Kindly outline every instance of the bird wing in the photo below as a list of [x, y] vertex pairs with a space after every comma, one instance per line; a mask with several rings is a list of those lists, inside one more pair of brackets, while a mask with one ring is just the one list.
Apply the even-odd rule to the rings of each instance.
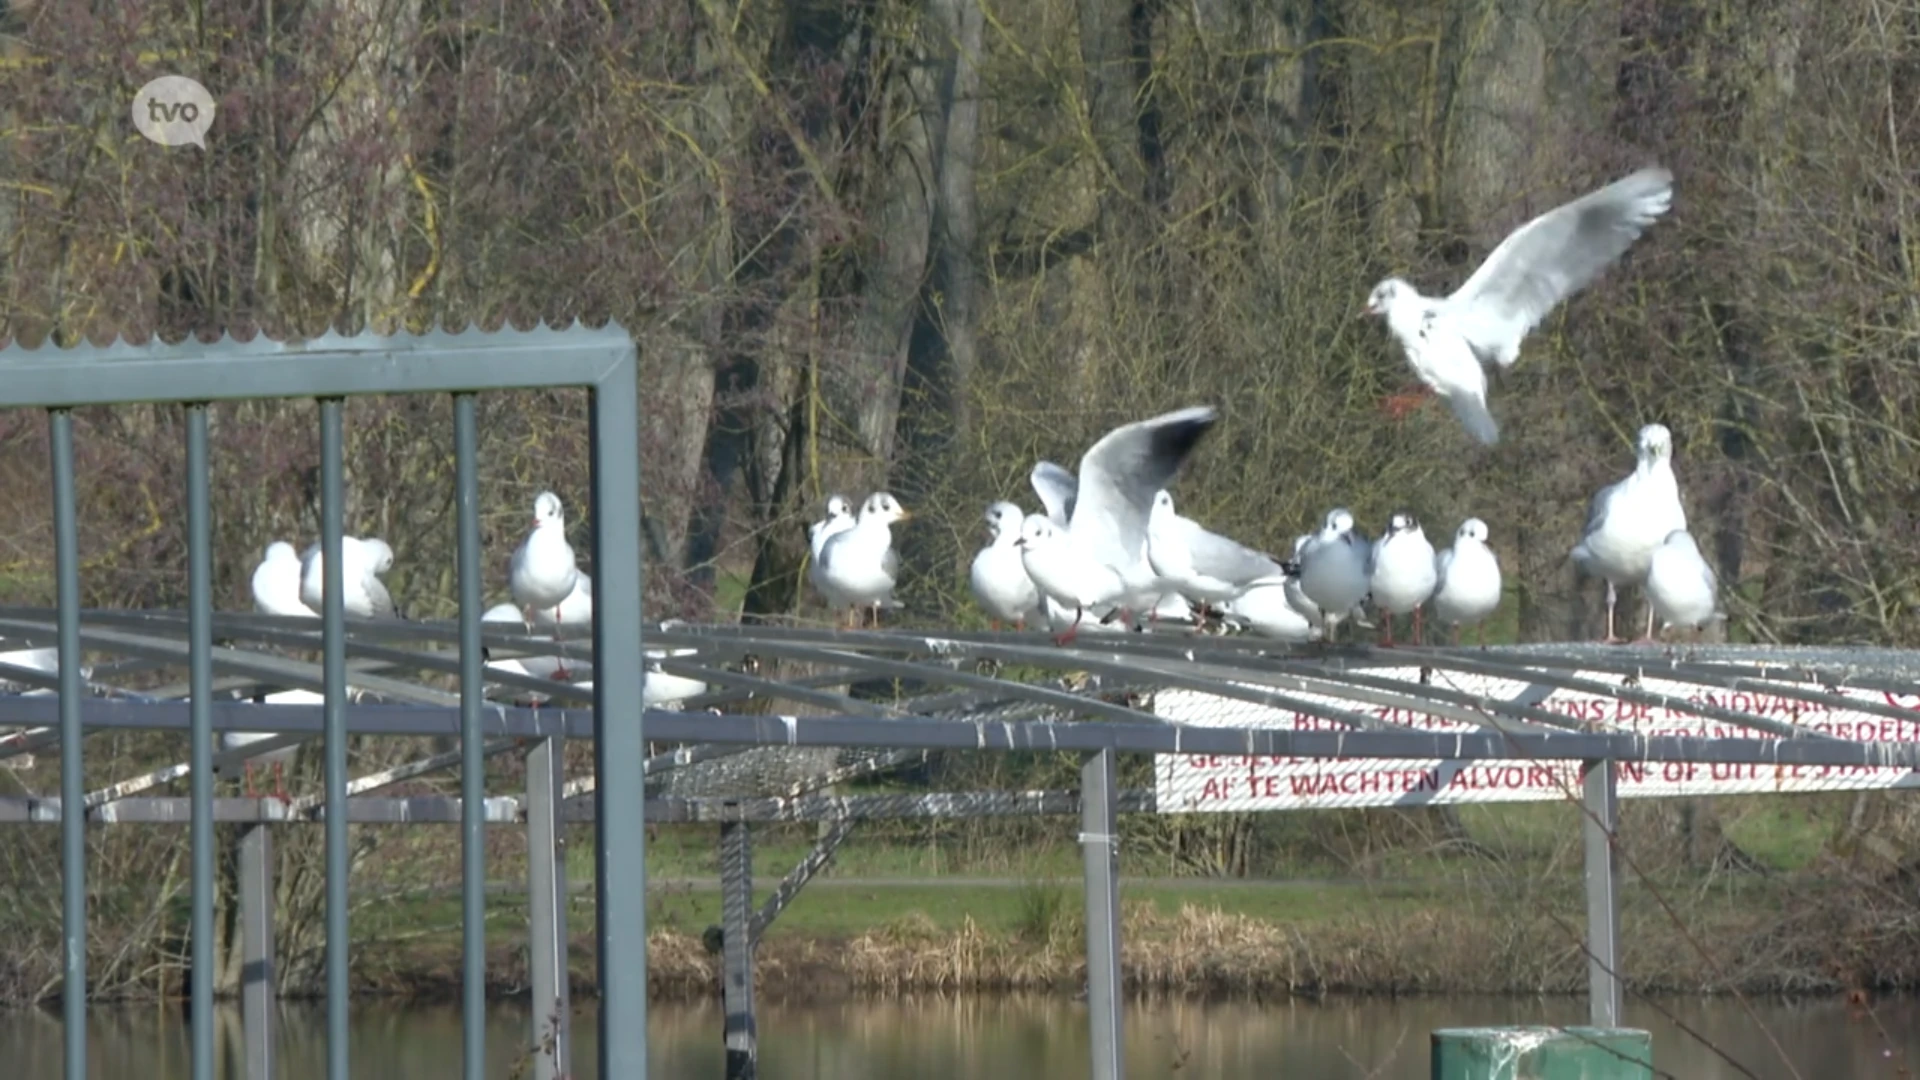
[[1445, 587], [1448, 572], [1454, 560], [1455, 554], [1454, 548], [1450, 546], [1446, 549], [1439, 552], [1435, 558], [1435, 566], [1436, 578], [1434, 590], [1434, 594], [1438, 595]]
[[1030, 482], [1040, 498], [1049, 518], [1057, 528], [1066, 529], [1070, 523], [1077, 496], [1078, 481], [1072, 472], [1050, 461], [1041, 461], [1035, 465], [1030, 475]]
[[1631, 478], [1627, 477], [1617, 481], [1604, 487], [1595, 493], [1589, 503], [1586, 521], [1582, 531], [1583, 539], [1597, 531], [1607, 518], [1614, 502], [1624, 491]]
[[1278, 562], [1229, 538], [1212, 532], [1195, 524], [1185, 539], [1193, 569], [1199, 574], [1238, 585], [1269, 577], [1284, 578], [1284, 569]]
[[1086, 553], [1113, 567], [1128, 567], [1143, 554], [1147, 522], [1155, 494], [1171, 482], [1202, 436], [1218, 421], [1217, 409], [1198, 405], [1118, 427], [1097, 441], [1081, 458], [1078, 490], [1068, 532]]
[[1562, 300], [1590, 283], [1671, 207], [1673, 175], [1665, 168], [1648, 167], [1540, 215], [1507, 236], [1447, 301], [1449, 311], [1481, 358], [1512, 364], [1519, 341]]
[[363, 579], [362, 587], [369, 600], [372, 616], [378, 618], [394, 617], [397, 613], [396, 607], [384, 582], [369, 572]]
[[1473, 437], [1483, 445], [1493, 445], [1498, 441], [1499, 428], [1483, 396], [1462, 392], [1445, 396], [1451, 411]]

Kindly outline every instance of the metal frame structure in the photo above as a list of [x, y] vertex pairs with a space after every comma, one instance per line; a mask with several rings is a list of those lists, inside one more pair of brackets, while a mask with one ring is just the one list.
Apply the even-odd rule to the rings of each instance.
[[[1553, 686], [1595, 686], [1570, 671], [1617, 671], [1622, 683], [1597, 685], [1623, 702], [1643, 699], [1636, 675], [1758, 692], [1912, 720], [1909, 709], [1832, 695], [1839, 686], [1912, 694], [1920, 654], [1888, 651], [1710, 647], [1670, 650], [1569, 645], [1466, 649], [1275, 647], [1255, 641], [1158, 634], [1090, 638], [1078, 648], [1056, 648], [1038, 636], [660, 625], [647, 631], [660, 670], [706, 682], [710, 692], [644, 715], [648, 740], [681, 747], [640, 761], [645, 821], [720, 824], [724, 921], [719, 933], [729, 1078], [753, 1078], [758, 1068], [752, 997], [752, 946], [860, 819], [1078, 813], [1086, 876], [1090, 1014], [1096, 1080], [1122, 1076], [1116, 814], [1154, 810], [1153, 791], [1115, 790], [1121, 752], [1365, 758], [1582, 760], [1591, 1023], [1613, 1027], [1619, 1014], [1616, 764], [1623, 761], [1713, 761], [1920, 768], [1920, 743], [1859, 743], [1699, 701], [1667, 704], [1749, 729], [1753, 738], [1674, 738], [1590, 730], [1536, 705]], [[470, 629], [456, 624], [351, 621], [336, 665], [356, 665], [352, 682], [386, 701], [355, 704], [340, 721], [347, 732], [365, 735], [463, 735], [461, 751], [353, 781], [351, 797], [313, 806], [229, 797], [208, 802], [140, 794], [182, 775], [177, 766], [82, 797], [89, 821], [109, 824], [248, 821], [242, 864], [264, 866], [268, 825], [310, 823], [522, 825], [528, 832], [538, 1078], [567, 1075], [564, 862], [552, 854], [560, 822], [602, 820], [604, 783], [574, 795], [558, 768], [560, 740], [596, 736], [594, 713], [560, 703], [588, 696], [578, 687], [486, 671], [481, 689], [497, 698], [481, 710], [407, 675], [467, 673]], [[0, 720], [28, 727], [0, 740], [0, 755], [49, 746], [50, 724], [77, 710], [83, 730], [255, 730], [301, 739], [330, 733], [329, 707], [206, 700], [204, 705], [120, 691], [97, 681], [75, 710], [57, 696], [0, 697]], [[1056, 750], [1084, 755], [1080, 791], [818, 794], [824, 784], [905, 763], [929, 751]], [[207, 671], [237, 685], [325, 685], [329, 670], [238, 646], [322, 647], [328, 635], [305, 620], [213, 614], [212, 630], [237, 644], [208, 651]], [[178, 638], [200, 628], [192, 613], [87, 611], [70, 621], [79, 646], [141, 664], [178, 664], [192, 652]], [[1339, 725], [1333, 732], [1168, 724], [1144, 709], [1157, 689], [1198, 687], [1239, 701], [1294, 706]], [[718, 774], [751, 753], [804, 754], [819, 748], [897, 748], [850, 766], [804, 765], [804, 781], [775, 791], [738, 778], [709, 794], [675, 794], [661, 785], [672, 774]], [[828, 834], [759, 911], [751, 909], [751, 823], [810, 820], [830, 823]], [[1467, 699], [1443, 687], [1376, 674], [1412, 663], [1436, 670], [1499, 672], [1531, 684], [1513, 700]], [[474, 794], [467, 754], [511, 750], [530, 739], [528, 788], [521, 798]], [[1481, 732], [1425, 732], [1292, 695], [1311, 691], [1367, 706], [1409, 704], [1432, 716], [1478, 715]], [[60, 612], [0, 607], [0, 636], [30, 644], [65, 636]], [[383, 786], [456, 763], [463, 767], [462, 797], [373, 795]], [[0, 821], [69, 824], [62, 799], [0, 798]], [[249, 1062], [272, 1059], [263, 997], [250, 979], [244, 996]], [[272, 964], [263, 903], [242, 914], [248, 969]], [[498, 654], [542, 649], [543, 639], [486, 631], [478, 643]], [[894, 700], [858, 698], [828, 688], [892, 679]], [[756, 673], [769, 657], [815, 673], [775, 680]], [[18, 669], [0, 674], [42, 689], [66, 679]], [[1022, 682], [1000, 677], [995, 665], [1051, 671]], [[552, 699], [536, 709], [505, 702], [536, 689]], [[813, 713], [748, 711], [783, 701]], [[463, 909], [479, 886], [463, 880]], [[242, 893], [264, 892], [251, 876]]]
[[[483, 866], [481, 803], [480, 591], [475, 392], [579, 386], [591, 394], [591, 505], [595, 609], [631, 615], [597, 621], [592, 634], [597, 655], [640, 654], [638, 366], [631, 335], [612, 325], [518, 331], [344, 336], [334, 333], [306, 341], [233, 340], [0, 350], [0, 408], [41, 408], [49, 411], [59, 660], [57, 707], [63, 807], [82, 804], [82, 648], [72, 409], [89, 406], [172, 403], [186, 409], [189, 558], [188, 645], [192, 810], [192, 1060], [194, 1080], [213, 1077], [212, 1002], [213, 853], [212, 591], [207, 404], [228, 399], [316, 399], [319, 405], [325, 602], [322, 641], [326, 768], [327, 1076], [347, 1080], [347, 628], [341, 586], [343, 519], [343, 400], [350, 395], [451, 394], [454, 400], [461, 608], [458, 727], [462, 742], [463, 793], [465, 1077], [483, 1077], [483, 925], [478, 917]], [[599, 943], [602, 1008], [599, 1053], [602, 1076], [645, 1076], [644, 827], [641, 818], [641, 675], [637, 665], [603, 671], [594, 688]], [[86, 1077], [85, 820], [62, 814], [65, 1070], [70, 1078]]]
[[[482, 829], [495, 824], [528, 829], [537, 1078], [568, 1075], [564, 859], [555, 856], [563, 821], [595, 822], [601, 1077], [645, 1077], [646, 1067], [645, 822], [720, 824], [724, 899], [720, 944], [729, 1077], [755, 1076], [751, 954], [759, 937], [861, 819], [1078, 813], [1087, 884], [1088, 994], [1095, 1080], [1122, 1077], [1116, 815], [1153, 809], [1154, 792], [1116, 790], [1120, 753], [1582, 761], [1591, 1021], [1609, 1027], [1618, 1021], [1617, 763], [1693, 761], [1920, 768], [1920, 743], [1859, 743], [1713, 703], [1665, 699], [1634, 684], [1645, 676], [1913, 719], [1911, 710], [1833, 695], [1840, 685], [1911, 695], [1920, 688], [1920, 652], [1712, 646], [1672, 649], [1566, 645], [1453, 648], [1292, 647], [1186, 633], [1086, 634], [1075, 648], [1054, 647], [1039, 635], [676, 625], [649, 626], [641, 649], [636, 359], [628, 335], [614, 328], [196, 345], [0, 351], [0, 405], [51, 410], [57, 608], [0, 608], [0, 638], [30, 646], [56, 645], [61, 663], [53, 674], [0, 664], [0, 678], [38, 692], [0, 697], [0, 758], [30, 752], [60, 754], [60, 796], [0, 799], [0, 822], [59, 824], [63, 852], [68, 1077], [85, 1076], [84, 829], [88, 824], [187, 823], [193, 842], [193, 1076], [212, 1076], [211, 951], [213, 822], [250, 822], [241, 850], [248, 1075], [271, 1075], [271, 826], [319, 823], [326, 831], [328, 1077], [346, 1077], [346, 827], [350, 822], [461, 825], [466, 1077], [482, 1076]], [[593, 391], [593, 532], [595, 680], [591, 690], [492, 670], [483, 654], [552, 652], [552, 640], [482, 629], [474, 392], [561, 385]], [[340, 603], [342, 395], [445, 392], [454, 396], [460, 614], [456, 624], [348, 619]], [[249, 397], [320, 398], [323, 538], [329, 600], [321, 622], [212, 611], [206, 401]], [[187, 409], [189, 597], [184, 613], [80, 609], [71, 407], [138, 401], [176, 402]], [[1063, 751], [1083, 756], [1079, 791], [822, 794], [823, 787], [944, 751]], [[213, 797], [213, 771], [238, 759], [318, 736], [325, 749], [325, 798], [294, 803]], [[1654, 737], [1582, 724], [1539, 705], [1557, 687], [1689, 712], [1748, 732], [1740, 738]], [[87, 793], [81, 768], [84, 734], [113, 728], [187, 732], [189, 761]], [[1192, 690], [1317, 717], [1330, 731], [1169, 724], [1146, 707], [1160, 690]], [[831, 823], [820, 843], [757, 911], [751, 906], [751, 823], [808, 820]], [[349, 781], [347, 735], [459, 735], [459, 750]], [[1517, 679], [1529, 690], [1504, 700], [1382, 674], [1406, 666]], [[527, 744], [529, 769], [521, 797], [487, 795], [482, 762]], [[706, 684], [676, 710], [643, 709], [646, 667]], [[398, 782], [453, 766], [461, 771], [460, 797], [375, 795]], [[321, 690], [324, 704], [263, 706], [222, 697], [266, 686]], [[1382, 706], [1476, 725], [1475, 731], [1439, 732], [1388, 722], [1367, 711]], [[185, 670], [185, 684], [137, 693], [113, 683], [115, 671]], [[569, 782], [561, 770], [563, 739], [594, 740], [594, 775]], [[241, 753], [215, 751], [214, 731], [277, 732]], [[318, 650], [317, 666], [263, 650]], [[186, 777], [188, 798], [150, 794]], [[546, 700], [538, 709], [511, 703], [531, 693]], [[83, 670], [84, 654], [110, 659]]]

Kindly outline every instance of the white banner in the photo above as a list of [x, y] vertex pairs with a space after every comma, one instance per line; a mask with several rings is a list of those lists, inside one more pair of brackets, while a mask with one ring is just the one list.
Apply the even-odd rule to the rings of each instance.
[[[1579, 761], [1330, 759], [1161, 754], [1156, 763], [1157, 809], [1164, 813], [1214, 812], [1556, 800], [1580, 793]], [[1618, 793], [1625, 798], [1920, 788], [1920, 772], [1903, 768], [1621, 761]], [[1642, 692], [1790, 722], [1843, 739], [1867, 742], [1920, 742], [1920, 694], [1896, 694], [1841, 688], [1830, 693], [1914, 711], [1910, 720], [1821, 706], [1791, 698], [1704, 688], [1688, 683], [1644, 677], [1634, 687]], [[1536, 707], [1617, 732], [1650, 736], [1766, 738], [1766, 733], [1672, 710], [1557, 688]], [[1349, 731], [1346, 725], [1293, 712], [1193, 691], [1161, 691], [1155, 694], [1155, 714], [1170, 722], [1221, 727], [1278, 727], [1304, 731]], [[1438, 732], [1481, 731], [1482, 727], [1403, 709], [1376, 708], [1348, 699], [1274, 688], [1292, 698], [1373, 716], [1397, 725]], [[1431, 684], [1494, 700], [1514, 699], [1529, 687], [1527, 682], [1435, 670]], [[1420, 668], [1369, 670], [1376, 677], [1406, 681], [1417, 693]], [[1581, 671], [1576, 678], [1615, 686], [1618, 674]]]

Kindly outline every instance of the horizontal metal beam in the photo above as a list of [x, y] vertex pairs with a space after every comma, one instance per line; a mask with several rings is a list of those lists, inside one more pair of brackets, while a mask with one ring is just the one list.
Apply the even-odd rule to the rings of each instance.
[[525, 332], [506, 327], [494, 333], [338, 334], [280, 342], [262, 335], [244, 343], [228, 337], [209, 344], [190, 339], [178, 345], [115, 343], [103, 348], [84, 347], [85, 362], [75, 362], [81, 350], [53, 347], [0, 349], [0, 374], [9, 407], [76, 407], [89, 405], [528, 389], [598, 385], [633, 348], [631, 337], [612, 322], [601, 328], [538, 326]]
[[[646, 800], [645, 818], [651, 824], [749, 822], [855, 821], [877, 819], [947, 819], [1018, 816], [1066, 816], [1079, 813], [1079, 794], [1071, 791], [976, 791], [785, 798], [669, 797]], [[349, 823], [402, 825], [459, 824], [462, 801], [456, 796], [354, 797], [347, 799]], [[190, 800], [183, 797], [133, 797], [90, 810], [89, 824], [189, 824]], [[215, 798], [214, 818], [221, 822], [309, 825], [324, 820], [271, 798]], [[0, 796], [0, 824], [55, 824], [62, 818], [59, 798]], [[516, 795], [486, 798], [483, 817], [488, 825], [524, 824], [524, 801]], [[1151, 813], [1155, 808], [1155, 794], [1150, 788], [1120, 792], [1120, 810], [1130, 813]], [[584, 799], [563, 809], [562, 819], [571, 822], [593, 822], [593, 801]]]
[[[648, 710], [644, 721], [650, 741], [798, 747], [886, 747], [956, 750], [1085, 752], [1111, 748], [1124, 753], [1337, 758], [1564, 761], [1597, 759], [1920, 768], [1920, 743], [1869, 743], [1837, 739], [1704, 738], [1573, 732], [1308, 731], [1147, 723], [1030, 721], [721, 714]], [[374, 735], [451, 736], [459, 732], [458, 707], [362, 703], [348, 709], [349, 732]], [[490, 704], [481, 722], [485, 737], [594, 737], [591, 710], [509, 708]], [[317, 733], [323, 728], [321, 705], [214, 702], [214, 730]], [[82, 702], [83, 724], [90, 729], [187, 730], [187, 704], [90, 699]], [[0, 700], [0, 718], [36, 727], [54, 720], [58, 699], [22, 696]]]

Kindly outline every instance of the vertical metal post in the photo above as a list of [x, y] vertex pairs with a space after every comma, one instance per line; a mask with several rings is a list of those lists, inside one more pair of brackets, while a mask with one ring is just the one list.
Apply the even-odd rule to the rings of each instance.
[[273, 924], [275, 895], [273, 853], [270, 826], [252, 823], [241, 836], [239, 856], [240, 902], [242, 961], [242, 1014], [246, 1080], [272, 1080], [275, 1074], [277, 988], [274, 958]]
[[1590, 996], [1589, 1007], [1590, 1025], [1602, 1029], [1620, 1027], [1622, 993], [1618, 973], [1619, 901], [1617, 885], [1617, 853], [1614, 842], [1618, 824], [1617, 769], [1611, 759], [1587, 762], [1583, 781], [1585, 813], [1583, 825]]
[[189, 627], [191, 862], [190, 965], [191, 1067], [193, 1080], [214, 1080], [213, 939], [214, 856], [211, 702], [212, 689], [212, 539], [209, 482], [208, 416], [206, 404], [197, 403], [186, 406], [187, 440], [188, 621]]
[[597, 939], [600, 993], [598, 1075], [602, 1080], [645, 1080], [647, 1040], [646, 899], [642, 697], [643, 684], [638, 443], [637, 361], [629, 347], [592, 392], [590, 435], [592, 446], [591, 514], [593, 524], [595, 773]]
[[348, 1015], [348, 862], [346, 730], [344, 712], [347, 702], [346, 677], [343, 544], [344, 526], [343, 403], [340, 398], [320, 399], [322, 474], [323, 645], [325, 777], [325, 874], [327, 1079], [349, 1080]]
[[571, 1074], [566, 858], [558, 823], [563, 786], [563, 743], [558, 736], [538, 739], [527, 758], [527, 821], [533, 1066], [533, 1080], [562, 1080]]
[[720, 865], [722, 892], [723, 975], [722, 980], [726, 1080], [757, 1080], [757, 1030], [753, 1001], [752, 879], [750, 827], [746, 822], [722, 822], [720, 840]]
[[64, 409], [50, 410], [51, 474], [54, 508], [60, 737], [61, 834], [64, 959], [63, 1013], [66, 1080], [88, 1080], [86, 1054], [87, 934], [85, 815], [82, 757], [79, 562], [71, 411]]
[[457, 503], [461, 723], [463, 994], [463, 1055], [465, 1080], [484, 1080], [485, 1050], [485, 922], [484, 759], [482, 753], [481, 711], [483, 687], [480, 620], [482, 596], [475, 398], [471, 393], [454, 394]]
[[1122, 1080], [1125, 1071], [1122, 1050], [1120, 1001], [1120, 919], [1118, 901], [1118, 862], [1116, 836], [1116, 751], [1110, 748], [1091, 754], [1082, 765], [1081, 801], [1087, 938], [1088, 1006], [1091, 1034], [1093, 1080]]

